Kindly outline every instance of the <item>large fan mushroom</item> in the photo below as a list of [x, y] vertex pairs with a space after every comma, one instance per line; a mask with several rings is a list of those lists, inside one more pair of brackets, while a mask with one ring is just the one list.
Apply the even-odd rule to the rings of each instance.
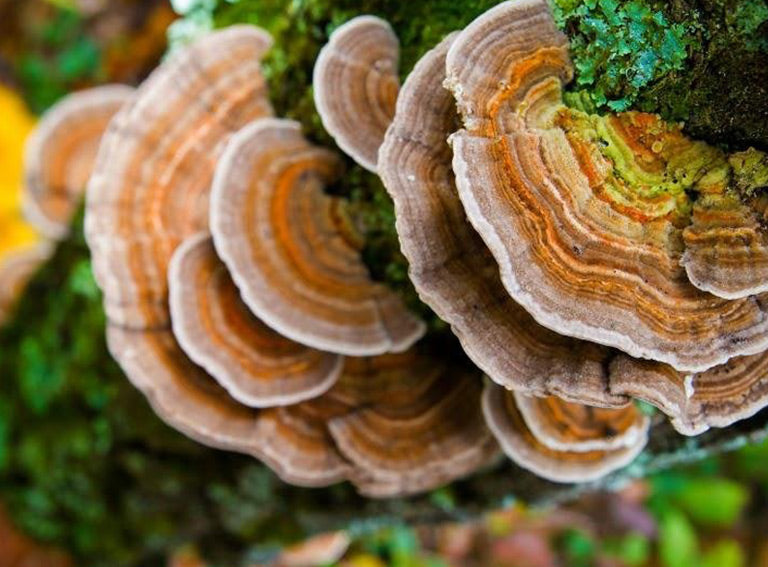
[[508, 388], [539, 395], [555, 394], [573, 400], [600, 405], [624, 405], [628, 399], [610, 394], [605, 368], [612, 352], [594, 344], [567, 338], [542, 327], [506, 293], [499, 276], [498, 268], [486, 246], [468, 222], [457, 193], [451, 165], [452, 154], [447, 139], [456, 127], [458, 116], [452, 95], [442, 87], [445, 77], [445, 56], [456, 35], [452, 35], [423, 57], [408, 77], [399, 96], [396, 114], [379, 154], [380, 175], [395, 203], [398, 233], [402, 250], [409, 262], [409, 275], [421, 297], [444, 320], [450, 324], [469, 357], [496, 382]]
[[208, 228], [208, 205], [213, 172], [221, 152], [232, 134], [250, 121], [272, 114], [259, 61], [272, 42], [264, 32], [251, 26], [235, 26], [209, 35], [173, 55], [156, 70], [138, 90], [136, 97], [117, 114], [103, 139], [87, 195], [86, 234], [92, 252], [95, 275], [104, 292], [106, 311], [111, 323], [137, 330], [162, 327], [169, 324], [167, 293], [167, 267], [174, 250], [185, 238]]
[[108, 339], [110, 350], [131, 381], [146, 395], [156, 412], [171, 425], [195, 439], [208, 445], [259, 455], [259, 442], [256, 430], [258, 412], [236, 403], [215, 381], [186, 357], [171, 331], [168, 298], [167, 270], [172, 255], [181, 241], [207, 228], [210, 185], [219, 155], [232, 133], [248, 122], [271, 113], [258, 61], [272, 41], [265, 33], [251, 26], [237, 26], [208, 36], [173, 55], [156, 70], [114, 118], [102, 140], [86, 199], [86, 236], [91, 249], [95, 276], [104, 292], [105, 306], [109, 320]]
[[74, 93], [64, 98], [48, 110], [29, 139], [25, 151], [25, 178], [24, 211], [28, 221], [49, 238], [57, 239], [65, 236], [72, 216], [81, 199], [93, 169], [100, 141], [110, 121], [120, 108], [133, 97], [134, 89], [120, 85], [108, 85]]
[[629, 464], [645, 448], [650, 421], [632, 404], [616, 409], [602, 409], [566, 402], [556, 397], [532, 398], [506, 390], [489, 382], [483, 395], [483, 409], [490, 427], [505, 453], [520, 466], [554, 482], [583, 482], [594, 480]]
[[324, 194], [323, 188], [340, 174], [340, 162], [334, 153], [311, 145], [303, 137], [298, 124], [287, 120], [265, 119], [253, 123], [233, 137], [216, 172], [212, 196], [211, 229], [217, 251], [228, 267], [247, 305], [260, 319], [286, 337], [318, 349], [354, 356], [366, 356], [405, 350], [424, 334], [425, 325], [408, 311], [399, 297], [383, 285], [372, 281], [360, 255], [360, 238], [347, 215], [344, 201]]
[[[454, 165], [459, 192], [469, 219], [495, 257], [507, 292], [541, 323], [559, 333], [616, 347], [634, 356], [662, 361], [684, 371], [703, 371], [733, 357], [761, 352], [768, 347], [768, 298], [761, 295], [728, 301], [695, 288], [681, 263], [729, 263], [734, 254], [712, 255], [713, 245], [685, 247], [695, 237], [699, 241], [703, 215], [694, 210], [694, 225], [687, 231], [691, 209], [699, 208], [711, 215], [731, 207], [734, 191], [730, 184], [733, 168], [718, 150], [685, 138], [677, 126], [666, 125], [656, 116], [638, 113], [599, 117], [564, 107], [560, 89], [572, 76], [566, 38], [557, 30], [546, 0], [515, 0], [502, 3], [477, 19], [458, 36], [447, 55], [447, 82], [454, 94], [466, 128], [453, 135]], [[735, 280], [727, 269], [711, 271], [709, 279], [724, 278], [718, 285], [729, 288]], [[717, 238], [717, 230], [707, 230], [708, 238]]]
[[399, 60], [399, 41], [389, 24], [379, 18], [371, 16], [362, 16], [353, 19], [341, 26], [331, 35], [329, 43], [322, 49], [315, 65], [313, 77], [314, 98], [318, 113], [326, 129], [335, 139], [340, 148], [368, 170], [377, 172], [377, 154], [385, 133], [393, 117], [399, 88], [398, 66]]

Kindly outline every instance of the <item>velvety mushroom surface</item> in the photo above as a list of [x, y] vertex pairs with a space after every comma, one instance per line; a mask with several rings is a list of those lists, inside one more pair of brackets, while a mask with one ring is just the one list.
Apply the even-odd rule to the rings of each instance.
[[380, 175], [395, 204], [398, 233], [402, 250], [409, 262], [409, 276], [420, 296], [442, 319], [450, 324], [469, 357], [497, 383], [509, 388], [537, 395], [555, 394], [572, 400], [599, 405], [625, 405], [627, 398], [610, 394], [606, 369], [611, 351], [592, 343], [564, 337], [541, 326], [507, 293], [501, 281], [496, 263], [482, 240], [469, 223], [459, 199], [451, 166], [452, 152], [447, 140], [459, 121], [452, 94], [442, 87], [445, 77], [445, 56], [456, 35], [452, 35], [422, 58], [408, 77], [401, 91], [394, 120], [388, 131], [379, 155]]
[[372, 281], [360, 255], [362, 241], [346, 212], [346, 201], [326, 194], [323, 189], [342, 173], [339, 159], [334, 153], [311, 145], [304, 138], [297, 123], [285, 120], [265, 119], [253, 123], [233, 137], [217, 170], [212, 193], [211, 228], [217, 252], [227, 265], [247, 305], [261, 320], [284, 336], [317, 349], [353, 356], [365, 356], [405, 350], [424, 334], [425, 325], [408, 311], [399, 297], [383, 285]]
[[[665, 124], [656, 116], [632, 112], [614, 116], [594, 116], [562, 105], [561, 88], [572, 76], [566, 37], [557, 30], [546, 0], [514, 0], [500, 4], [476, 20], [457, 37], [446, 58], [447, 84], [454, 94], [465, 126], [452, 137], [457, 185], [466, 213], [497, 261], [506, 291], [542, 324], [559, 333], [616, 347], [634, 356], [662, 361], [684, 371], [703, 371], [736, 356], [759, 353], [768, 346], [768, 306], [764, 295], [748, 296], [764, 287], [753, 285], [762, 272], [764, 249], [755, 224], [758, 209], [747, 201], [751, 188], [737, 189], [746, 179], [719, 150], [684, 138], [678, 126]], [[744, 236], [740, 242], [730, 236], [735, 226]], [[703, 291], [707, 290], [738, 299], [728, 300]]]
[[282, 337], [253, 316], [242, 301], [238, 291], [224, 265], [216, 255], [210, 236], [205, 232], [188, 239], [175, 253], [169, 269], [170, 304], [174, 334], [187, 355], [195, 362], [207, 370], [235, 399], [248, 406], [263, 407], [292, 404], [319, 396], [333, 385], [341, 372], [343, 357], [311, 349]]
[[139, 89], [134, 100], [117, 114], [103, 139], [87, 195], [86, 234], [92, 253], [94, 274], [105, 295], [105, 307], [110, 323], [138, 330], [159, 328], [169, 325], [167, 270], [170, 259], [177, 246], [187, 237], [207, 229], [211, 180], [219, 157], [231, 135], [252, 120], [272, 114], [259, 62], [272, 41], [263, 31], [251, 26], [235, 26], [211, 34], [173, 55], [161, 65]]
[[335, 139], [340, 148], [368, 170], [376, 172], [378, 150], [393, 116], [399, 88], [398, 68], [399, 62], [399, 42], [390, 25], [385, 21], [373, 16], [362, 16], [353, 19], [341, 26], [331, 35], [329, 43], [321, 50], [314, 69], [313, 82], [315, 105], [325, 128]]
[[26, 144], [24, 171], [25, 178], [24, 195], [24, 212], [29, 222], [49, 238], [59, 239], [66, 235], [71, 218], [83, 195], [92, 172], [101, 139], [111, 119], [123, 105], [132, 99], [135, 91], [131, 87], [120, 85], [107, 85], [70, 94], [49, 109], [44, 115]]
[[516, 464], [542, 477], [555, 482], [585, 482], [597, 479], [631, 463], [646, 445], [649, 421], [632, 405], [617, 409], [599, 409], [566, 402], [557, 398], [530, 399], [489, 382], [483, 394], [483, 409], [487, 421], [503, 450]]

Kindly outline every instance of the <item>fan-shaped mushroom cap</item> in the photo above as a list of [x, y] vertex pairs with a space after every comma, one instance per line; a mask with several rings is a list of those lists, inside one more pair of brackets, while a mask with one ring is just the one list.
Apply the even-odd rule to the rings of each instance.
[[133, 102], [123, 107], [111, 124], [103, 139], [87, 195], [86, 232], [93, 256], [94, 272], [104, 292], [106, 310], [111, 323], [137, 329], [168, 326], [167, 267], [174, 249], [187, 237], [207, 228], [210, 187], [216, 163], [230, 135], [252, 120], [272, 114], [258, 61], [272, 42], [264, 32], [252, 26], [234, 26], [205, 37], [173, 55], [157, 69], [139, 89]]
[[447, 367], [431, 357], [409, 353], [382, 356], [369, 359], [348, 359], [343, 377], [331, 394], [348, 402], [351, 411], [330, 420], [330, 431], [342, 454], [356, 466], [352, 480], [363, 494], [375, 497], [385, 497], [409, 494], [429, 490], [466, 475], [489, 463], [497, 454], [497, 446], [485, 424], [480, 409], [481, 382], [475, 372]]
[[[685, 190], [694, 186], [701, 193], [721, 191], [717, 150], [686, 140], [676, 127], [666, 126], [655, 116], [631, 113], [613, 117], [589, 116], [562, 106], [561, 85], [572, 77], [566, 39], [556, 28], [546, 0], [517, 0], [502, 3], [473, 22], [457, 38], [447, 55], [447, 82], [455, 96], [466, 127], [453, 136], [454, 163], [458, 189], [467, 215], [496, 258], [506, 290], [542, 324], [560, 333], [616, 347], [634, 356], [664, 361], [681, 370], [702, 371], [738, 355], [754, 354], [768, 348], [768, 303], [763, 295], [730, 302], [700, 291], [690, 283], [680, 262], [684, 246], [682, 231], [690, 205]], [[666, 185], [658, 180], [672, 174]]]
[[304, 486], [326, 486], [349, 478], [352, 468], [337, 449], [328, 431], [328, 421], [348, 410], [347, 406], [339, 403], [330, 396], [326, 396], [292, 406], [269, 409], [264, 411], [259, 421], [259, 436], [262, 441], [262, 458], [284, 481]]
[[71, 218], [84, 192], [93, 169], [100, 141], [111, 119], [123, 105], [131, 99], [135, 91], [131, 87], [120, 85], [108, 85], [70, 94], [47, 111], [28, 140], [25, 152], [25, 178], [24, 211], [28, 220], [46, 236], [56, 239], [63, 237], [68, 230]]
[[345, 201], [325, 195], [322, 188], [338, 176], [341, 164], [334, 154], [310, 144], [302, 137], [298, 123], [283, 120], [265, 119], [253, 123], [234, 136], [217, 169], [212, 196], [211, 227], [217, 252], [227, 265], [248, 306], [260, 319], [286, 337], [321, 350], [356, 356], [405, 350], [425, 332], [424, 324], [408, 312], [400, 298], [384, 286], [372, 281], [360, 256], [358, 237], [345, 213]]
[[555, 394], [566, 398], [598, 405], [624, 405], [628, 399], [608, 393], [605, 363], [610, 355], [610, 350], [587, 342], [567, 338], [542, 327], [508, 295], [502, 284], [496, 263], [482, 240], [469, 223], [459, 199], [451, 166], [452, 152], [446, 140], [455, 129], [458, 119], [453, 96], [441, 86], [445, 78], [445, 56], [453, 40], [454, 34], [422, 58], [408, 77], [400, 93], [395, 118], [379, 154], [380, 175], [395, 203], [398, 233], [402, 250], [410, 265], [409, 275], [421, 297], [441, 318], [450, 324], [469, 357], [496, 382], [506, 387], [540, 395]]
[[636, 445], [640, 442], [644, 445], [650, 423], [649, 419], [641, 414], [633, 404], [627, 404], [623, 408], [605, 409], [566, 401], [554, 396], [539, 398], [513, 392], [518, 410], [531, 433], [544, 445], [552, 450], [569, 452], [612, 451]]
[[240, 402], [253, 407], [267, 407], [295, 403], [319, 396], [333, 386], [341, 371], [343, 360], [341, 356], [322, 352], [300, 345], [281, 336], [254, 317], [244, 304], [224, 265], [216, 255], [210, 236], [205, 232], [188, 239], [174, 254], [169, 270], [170, 306], [174, 333], [181, 346], [190, 358], [205, 369]]
[[373, 16], [362, 16], [353, 19], [340, 27], [331, 35], [329, 43], [321, 50], [314, 69], [313, 83], [315, 104], [325, 128], [335, 139], [340, 148], [368, 170], [376, 172], [378, 151], [394, 113], [399, 87], [398, 69], [399, 59], [399, 41], [389, 24], [385, 21]]
[[483, 409], [488, 424], [507, 455], [520, 466], [553, 482], [585, 482], [597, 479], [630, 463], [646, 445], [649, 422], [632, 404], [623, 408], [606, 410], [576, 405], [552, 397], [542, 401], [530, 400], [489, 382], [483, 394]]
[[16, 301], [26, 284], [36, 271], [50, 256], [52, 251], [49, 243], [40, 243], [6, 254], [0, 261], [0, 325], [4, 322], [10, 314]]
[[667, 365], [651, 361], [640, 361], [624, 356], [618, 357], [611, 363], [612, 389], [618, 393], [628, 394], [654, 404], [671, 417], [671, 422], [678, 431], [686, 435], [698, 435], [713, 427], [726, 427], [740, 420], [750, 417], [768, 405], [768, 355], [762, 354], [733, 358], [726, 363], [697, 374], [680, 373]]
[[732, 190], [723, 194], [706, 195], [694, 204], [691, 224], [683, 233], [686, 249], [682, 259], [689, 279], [698, 288], [727, 299], [735, 299], [768, 291], [768, 235], [763, 227], [768, 209], [768, 197], [755, 191], [768, 186], [768, 155], [751, 149], [729, 156], [731, 178], [729, 184]]
[[233, 401], [217, 383], [201, 369], [192, 363], [181, 350], [170, 330], [146, 331], [137, 331], [111, 326], [106, 330], [109, 350], [134, 385], [145, 394], [156, 414], [170, 425], [196, 441], [214, 447], [250, 454], [262, 458], [260, 447], [262, 442], [258, 430], [258, 411], [245, 407]]

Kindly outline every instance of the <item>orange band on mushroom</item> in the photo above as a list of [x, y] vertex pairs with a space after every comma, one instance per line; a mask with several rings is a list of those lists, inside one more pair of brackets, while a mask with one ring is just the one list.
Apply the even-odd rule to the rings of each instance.
[[298, 123], [281, 120], [261, 120], [245, 128], [233, 138], [217, 170], [212, 197], [211, 229], [217, 251], [227, 265], [249, 308], [264, 322], [285, 336], [317, 349], [355, 356], [405, 350], [424, 334], [424, 324], [408, 312], [400, 299], [386, 287], [372, 281], [360, 256], [358, 239], [351, 231], [342, 200], [324, 195], [323, 188], [340, 174], [340, 163], [335, 154], [311, 145], [302, 137]]

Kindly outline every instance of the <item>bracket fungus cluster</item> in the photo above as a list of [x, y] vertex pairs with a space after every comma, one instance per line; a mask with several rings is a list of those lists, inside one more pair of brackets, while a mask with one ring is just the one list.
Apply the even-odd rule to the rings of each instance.
[[557, 482], [590, 481], [629, 463], [647, 443], [651, 421], [632, 402], [637, 397], [659, 406], [682, 433], [693, 434], [749, 416], [768, 403], [765, 350], [768, 346], [767, 237], [763, 230], [768, 159], [753, 150], [730, 155], [684, 136], [679, 127], [642, 112], [600, 117], [563, 105], [561, 90], [572, 75], [567, 39], [557, 30], [545, 0], [510, 0], [499, 5], [425, 54], [399, 89], [399, 40], [386, 22], [370, 16], [357, 17], [336, 30], [319, 56], [313, 75], [317, 113], [340, 147], [363, 167], [378, 173], [395, 203], [396, 227], [412, 281], [422, 299], [450, 326], [470, 360], [448, 360], [425, 336], [426, 328], [395, 292], [371, 277], [361, 254], [366, 239], [345, 199], [325, 191], [344, 173], [341, 157], [304, 139], [299, 124], [274, 117], [259, 62], [272, 40], [256, 27], [238, 26], [215, 32], [169, 57], [116, 114], [103, 138], [87, 194], [86, 233], [109, 321], [108, 346], [127, 374], [166, 422], [205, 444], [254, 455], [291, 483], [320, 487], [347, 479], [368, 496], [386, 497], [426, 491], [494, 462], [500, 449], [522, 467]]

